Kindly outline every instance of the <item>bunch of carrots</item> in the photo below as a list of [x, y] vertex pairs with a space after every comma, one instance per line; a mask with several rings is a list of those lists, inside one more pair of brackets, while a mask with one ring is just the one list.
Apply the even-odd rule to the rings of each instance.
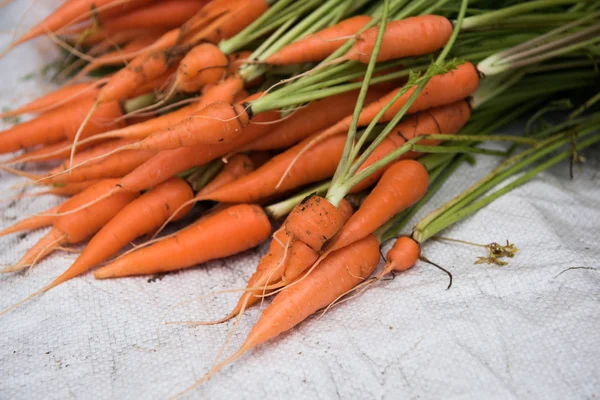
[[[268, 250], [248, 280], [234, 309], [214, 324], [241, 317], [246, 309], [268, 297], [274, 297], [237, 353], [214, 367], [188, 391], [249, 350], [294, 327], [319, 310], [355, 296], [391, 273], [407, 270], [422, 260], [450, 273], [421, 254], [424, 242], [565, 158], [577, 162], [579, 151], [600, 141], [597, 130], [600, 114], [593, 109], [600, 98], [595, 92], [578, 107], [562, 102], [573, 109], [562, 122], [517, 137], [493, 134], [499, 128], [537, 109], [534, 120], [557, 108], [555, 99], [599, 83], [595, 67], [600, 43], [600, 2], [581, 0], [539, 0], [515, 2], [494, 8], [486, 3], [464, 0], [68, 0], [4, 51], [2, 58], [23, 42], [46, 36], [66, 52], [57, 75], [63, 86], [29, 103], [3, 113], [2, 118], [30, 115], [30, 119], [0, 133], [1, 170], [26, 178], [27, 196], [53, 195], [66, 197], [60, 205], [4, 228], [0, 235], [43, 228], [49, 231], [20, 260], [0, 272], [9, 273], [31, 268], [63, 246], [88, 242], [74, 263], [51, 282], [17, 304], [1, 312], [0, 316], [53, 288], [93, 269], [96, 280], [176, 271], [237, 254], [270, 240]], [[462, 163], [473, 161], [472, 153], [503, 158], [498, 167], [479, 182], [417, 223], [410, 234], [401, 235], [411, 217], [429, 200]], [[517, 252], [515, 246], [493, 244], [482, 261], [500, 264]], [[380, 247], [396, 238], [379, 273]], [[481, 145], [494, 141], [510, 143], [506, 151], [492, 150]], [[162, 229], [175, 220], [184, 228], [164, 234]], [[490, 194], [497, 186], [510, 178], [510, 183]], [[134, 239], [140, 244], [127, 250]]]

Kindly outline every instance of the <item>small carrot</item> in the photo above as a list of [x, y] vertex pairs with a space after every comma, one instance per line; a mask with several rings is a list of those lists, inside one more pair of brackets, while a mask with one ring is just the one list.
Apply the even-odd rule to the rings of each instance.
[[[88, 99], [65, 107], [58, 108], [45, 113], [34, 119], [26, 122], [0, 133], [0, 154], [14, 151], [24, 148], [28, 148], [40, 144], [51, 144], [67, 139], [72, 140], [92, 104]], [[91, 119], [81, 133], [83, 137], [88, 137], [122, 125], [122, 123], [115, 123], [114, 120], [122, 115], [119, 105], [115, 101], [98, 107], [93, 114]]]
[[185, 390], [175, 396], [179, 396], [191, 390], [206, 381], [217, 372], [226, 365], [231, 363], [253, 348], [291, 329], [314, 313], [330, 304], [360, 283], [374, 271], [378, 264], [380, 258], [378, 241], [373, 235], [329, 255], [313, 273], [305, 279], [279, 293], [265, 310], [256, 324], [252, 329], [239, 350], [233, 355], [221, 363], [213, 367], [207, 375]]
[[410, 237], [402, 236], [397, 239], [392, 247], [388, 252], [386, 256], [387, 261], [381, 274], [382, 276], [394, 271], [402, 272], [414, 266], [419, 259], [420, 253], [420, 245]]
[[[62, 245], [68, 243], [78, 243], [88, 238], [99, 230], [123, 208], [139, 195], [139, 192], [128, 192], [112, 195], [85, 209], [69, 214], [58, 216], [53, 223], [51, 231], [41, 239], [12, 267], [4, 271], [16, 271], [36, 263]], [[119, 180], [105, 180], [89, 188], [75, 196], [65, 206], [60, 209], [61, 213], [75, 209], [86, 203], [103, 195], [112, 189]]]
[[60, 196], [73, 196], [98, 183], [101, 180], [89, 180], [87, 181], [75, 182], [71, 183], [54, 185], [48, 189], [31, 193], [25, 194], [28, 196], [55, 195]]
[[369, 235], [386, 222], [394, 215], [416, 203], [426, 193], [429, 180], [427, 171], [420, 162], [412, 160], [400, 160], [386, 170], [377, 184], [363, 202], [361, 206], [344, 226], [339, 233], [326, 247], [327, 252], [331, 252], [346, 246]]
[[204, 218], [197, 223], [179, 232], [174, 236], [129, 254], [97, 270], [94, 275], [98, 279], [111, 278], [135, 275], [144, 275], [177, 270], [187, 268], [217, 258], [221, 258], [242, 252], [256, 246], [262, 242], [270, 235], [271, 225], [266, 215], [260, 207], [253, 205], [241, 204], [229, 207]]
[[275, 65], [286, 65], [321, 61], [341, 47], [350, 36], [356, 34], [367, 24], [372, 20], [372, 17], [365, 15], [356, 15], [292, 43], [284, 47], [277, 52], [266, 59], [267, 63]]
[[230, 203], [245, 202], [257, 202], [286, 191], [306, 184], [316, 182], [332, 176], [341, 157], [346, 138], [342, 135], [337, 135], [329, 138], [313, 147], [300, 158], [286, 177], [282, 184], [278, 186], [278, 182], [290, 162], [311, 138], [277, 155], [253, 172], [204, 196], [198, 196], [198, 200], [210, 200]]
[[[476, 90], [479, 84], [479, 76], [475, 67], [470, 62], [465, 62], [455, 69], [443, 74], [432, 77], [407, 111], [408, 115], [431, 108], [449, 104], [468, 97]], [[357, 127], [367, 126], [387, 104], [393, 100], [402, 88], [398, 88], [363, 108], [358, 118]], [[298, 153], [298, 158], [314, 145], [323, 139], [349, 130], [352, 120], [351, 114], [309, 141], [303, 150]], [[379, 122], [391, 121], [406, 103], [416, 89], [412, 87], [396, 100], [388, 110], [384, 113]], [[292, 168], [296, 160], [289, 164], [288, 169]]]
[[217, 46], [211, 43], [201, 43], [190, 50], [180, 63], [176, 76], [174, 86], [177, 87], [180, 82], [184, 82], [193, 81], [201, 86], [208, 84], [214, 84], [221, 80], [225, 74], [229, 66], [229, 58], [219, 50]]

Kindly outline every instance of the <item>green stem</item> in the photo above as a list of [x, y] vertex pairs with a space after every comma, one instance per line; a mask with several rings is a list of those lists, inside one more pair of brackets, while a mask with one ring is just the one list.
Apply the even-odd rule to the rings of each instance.
[[514, 16], [545, 8], [553, 7], [559, 5], [574, 4], [582, 0], [535, 0], [522, 3], [509, 7], [479, 15], [465, 18], [462, 28], [464, 30], [470, 30], [493, 23], [498, 21], [502, 21]]
[[128, 100], [124, 102], [123, 106], [123, 110], [124, 110], [126, 114], [130, 113], [139, 109], [141, 109], [151, 105], [155, 103], [156, 97], [154, 93], [148, 93], [150, 94], [145, 94]]
[[294, 196], [290, 198], [285, 200], [266, 207], [264, 209], [266, 213], [270, 218], [274, 220], [278, 220], [284, 217], [298, 204], [304, 199], [308, 196], [314, 194], [322, 195], [326, 192], [330, 185], [330, 180], [323, 183], [313, 187]]
[[[436, 221], [423, 230], [418, 237], [412, 236], [415, 240], [422, 244], [426, 240], [435, 235], [454, 223], [474, 213], [483, 207], [489, 204], [499, 197], [511, 191], [534, 178], [539, 173], [549, 168], [570, 157], [572, 154], [572, 150], [566, 150], [527, 172], [522, 176], [493, 193], [485, 197], [458, 211], [451, 214], [446, 218]], [[600, 135], [596, 135], [583, 141], [578, 144], [578, 149], [583, 149], [596, 143], [600, 142]]]
[[[387, 22], [389, 7], [389, 0], [384, 0], [384, 4], [380, 27], [378, 33], [373, 51], [371, 55], [365, 76], [363, 80], [356, 105], [353, 114], [346, 140], [345, 146], [332, 181], [332, 187], [338, 185], [340, 181], [344, 179], [344, 173], [353, 160], [350, 157], [356, 135], [358, 124], [358, 120], [361, 113], [368, 90], [370, 81], [376, 65], [378, 56], [383, 39]], [[333, 205], [338, 206], [343, 197], [336, 199], [329, 199]], [[359, 140], [368, 135], [364, 134]]]

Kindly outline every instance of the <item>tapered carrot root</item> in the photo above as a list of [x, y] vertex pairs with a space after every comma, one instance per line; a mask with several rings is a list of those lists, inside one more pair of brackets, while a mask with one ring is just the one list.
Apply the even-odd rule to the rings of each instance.
[[80, 101], [85, 98], [90, 99], [95, 97], [99, 91], [97, 81], [90, 83], [82, 83], [65, 86], [38, 98], [16, 109], [0, 113], [0, 118], [11, 117], [29, 113], [42, 113], [76, 101]]
[[[48, 216], [44, 216], [44, 213], [40, 214], [29, 217], [10, 226], [0, 231], [0, 236], [4, 236], [13, 233], [29, 230], [33, 230], [49, 226], [58, 218], [52, 215]], [[60, 205], [50, 209], [45, 212], [47, 214], [54, 214], [60, 211], [61, 206]]]
[[91, 180], [87, 181], [77, 182], [72, 183], [56, 185], [46, 190], [36, 192], [29, 194], [32, 196], [50, 195], [65, 196], [72, 196], [76, 194], [80, 193], [86, 189], [98, 183], [101, 180]]
[[[72, 141], [91, 106], [92, 102], [88, 100], [79, 102], [47, 112], [32, 120], [16, 126], [0, 134], [0, 153], [6, 153], [43, 144], [51, 144], [67, 139]], [[122, 115], [119, 105], [114, 102], [102, 105], [96, 109], [90, 120], [81, 133], [81, 137], [88, 137], [124, 125], [113, 121]]]
[[120, 178], [125, 176], [152, 158], [157, 153], [149, 151], [140, 151], [133, 150], [129, 151], [125, 151], [114, 154], [102, 159], [72, 170], [65, 170], [59, 167], [47, 176], [38, 177], [39, 182], [46, 184], [64, 184], [91, 180], [102, 179]]
[[326, 246], [328, 253], [344, 247], [372, 233], [397, 213], [411, 206], [423, 197], [427, 190], [429, 179], [427, 170], [419, 162], [412, 160], [400, 160], [386, 170], [377, 184], [365, 199], [360, 207], [343, 227], [338, 236]]
[[204, 196], [202, 200], [212, 200], [224, 202], [255, 202], [306, 184], [319, 181], [332, 176], [336, 169], [344, 147], [345, 139], [344, 135], [338, 135], [329, 138], [316, 145], [300, 157], [286, 176], [282, 183], [277, 185], [289, 164], [304, 147], [311, 138], [274, 157], [258, 169], [247, 175]]
[[13, 268], [18, 269], [34, 264], [62, 245], [68, 243], [78, 243], [88, 238], [100, 229], [124, 207], [140, 194], [133, 192], [115, 194], [85, 209], [66, 215], [59, 214], [74, 210], [93, 199], [99, 198], [110, 191], [118, 181], [114, 180], [107, 180], [99, 183], [78, 194], [60, 208], [60, 212], [54, 221], [52, 230], [24, 255]]
[[277, 295], [272, 302], [265, 310], [241, 347], [235, 354], [223, 362], [213, 367], [207, 375], [185, 390], [175, 396], [179, 396], [191, 390], [204, 382], [226, 365], [234, 361], [253, 348], [291, 329], [320, 309], [326, 307], [367, 278], [376, 268], [380, 258], [378, 241], [373, 235], [329, 255], [317, 269], [303, 280], [287, 288]]
[[268, 238], [271, 230], [271, 225], [266, 215], [260, 207], [246, 204], [232, 206], [204, 218], [196, 224], [178, 232], [175, 236], [129, 254], [97, 270], [94, 275], [99, 279], [136, 275], [144, 275], [183, 269], [217, 258], [223, 258], [246, 250], [256, 246]]
[[266, 62], [270, 64], [279, 65], [287, 65], [301, 63], [322, 61], [342, 46], [349, 37], [356, 34], [367, 24], [371, 21], [372, 17], [364, 15], [357, 15], [342, 21], [338, 23], [290, 44], [284, 47], [276, 53], [267, 58]]
[[[358, 171], [359, 172], [366, 168], [404, 144], [406, 141], [411, 139], [418, 135], [439, 133], [448, 134], [455, 134], [466, 124], [470, 117], [471, 111], [467, 101], [461, 100], [450, 104], [422, 111], [414, 115], [407, 118], [397, 125], [375, 150], [365, 161]], [[358, 192], [376, 183], [379, 178], [388, 167], [389, 165], [380, 169], [352, 188], [351, 193]], [[401, 156], [401, 159], [414, 159], [421, 154], [414, 152], [408, 152]], [[438, 145], [440, 141], [427, 140], [419, 142], [420, 145]]]

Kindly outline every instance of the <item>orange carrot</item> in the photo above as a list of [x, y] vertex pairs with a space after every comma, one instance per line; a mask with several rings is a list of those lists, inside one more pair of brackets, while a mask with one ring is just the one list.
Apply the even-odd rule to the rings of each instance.
[[[13, 233], [28, 230], [33, 230], [52, 225], [56, 218], [58, 218], [53, 215], [59, 212], [62, 205], [60, 205], [50, 209], [43, 213], [26, 218], [4, 229], [0, 230], [0, 236], [4, 236]], [[47, 216], [43, 214], [51, 214]]]
[[[457, 133], [466, 123], [470, 117], [470, 108], [466, 100], [462, 100], [450, 104], [422, 111], [407, 118], [398, 124], [365, 161], [358, 171], [359, 172], [371, 165], [401, 146], [407, 141], [418, 135], [438, 133], [449, 134]], [[389, 165], [380, 169], [352, 188], [351, 193], [358, 192], [373, 185], [388, 167]], [[401, 156], [401, 159], [412, 159], [417, 157], [421, 154], [413, 152], [408, 152]], [[440, 141], [427, 140], [419, 142], [420, 145], [438, 145]]]
[[70, 103], [76, 100], [80, 101], [84, 98], [91, 98], [95, 97], [99, 89], [97, 88], [98, 82], [92, 82], [90, 83], [82, 83], [65, 86], [36, 99], [24, 105], [13, 110], [7, 111], [0, 113], [0, 118], [16, 116], [28, 113], [42, 113]]
[[345, 141], [345, 135], [335, 135], [316, 145], [299, 158], [281, 185], [277, 186], [282, 175], [292, 159], [297, 155], [312, 138], [307, 139], [297, 145], [274, 157], [255, 171], [202, 197], [201, 200], [210, 200], [233, 203], [242, 202], [256, 202], [286, 191], [309, 183], [316, 182], [332, 176], [341, 157]]
[[196, 224], [184, 229], [171, 237], [129, 254], [97, 270], [94, 275], [99, 279], [136, 275], [144, 275], [177, 270], [187, 268], [213, 259], [226, 257], [249, 249], [258, 245], [270, 235], [271, 225], [266, 215], [260, 207], [253, 205], [241, 204], [229, 207], [204, 218]]
[[[35, 26], [18, 40], [11, 45], [9, 49], [13, 48], [20, 44], [37, 37], [44, 35], [48, 32], [56, 32], [60, 29], [65, 27], [74, 22], [83, 15], [87, 14], [91, 16], [90, 11], [94, 9], [104, 8], [111, 3], [126, 3], [130, 1], [136, 6], [152, 0], [139, 0], [135, 1], [127, 0], [82, 0], [80, 1], [74, 1], [66, 3]], [[123, 10], [114, 9], [118, 12]]]
[[316, 251], [320, 251], [323, 245], [337, 234], [344, 224], [344, 220], [340, 212], [337, 207], [324, 198], [313, 194], [310, 198], [304, 200], [293, 209], [286, 220], [285, 225], [285, 230], [296, 240], [301, 241]]
[[[353, 112], [356, 101], [358, 95], [358, 91], [351, 91], [315, 101], [305, 107], [293, 112], [289, 117], [284, 117], [279, 123], [275, 125], [270, 133], [263, 137], [249, 144], [245, 150], [268, 150], [286, 148], [295, 144], [320, 130], [324, 129], [331, 126]], [[370, 89], [365, 100], [365, 105], [369, 104], [381, 97], [385, 93], [380, 90], [374, 90]]]
[[[124, 177], [121, 183], [121, 190], [137, 190], [138, 186], [144, 189], [153, 186], [171, 177], [192, 167], [204, 164], [224, 155], [237, 150], [251, 141], [265, 134], [270, 129], [268, 125], [255, 123], [251, 123], [244, 130], [244, 132], [238, 140], [227, 144], [207, 145], [203, 145], [188, 147], [183, 147], [178, 149], [159, 152], [152, 158]], [[257, 115], [252, 122], [268, 122], [277, 119], [277, 112], [268, 112]]]
[[[24, 162], [30, 162], [35, 161], [39, 162], [64, 159], [69, 156], [70, 144], [70, 140], [65, 140], [57, 143], [42, 146], [11, 158], [3, 163], [5, 165]], [[90, 146], [90, 143], [86, 143], [79, 147], [83, 149]]]
[[365, 15], [357, 15], [344, 20], [340, 22], [292, 43], [284, 47], [277, 52], [266, 59], [266, 63], [277, 65], [287, 65], [301, 63], [322, 61], [339, 48], [345, 43], [349, 36], [357, 34], [363, 27], [371, 21], [372, 17]]
[[[443, 47], [451, 36], [453, 28], [451, 23], [446, 17], [434, 15], [422, 15], [399, 20], [391, 21], [387, 24], [380, 50], [377, 56], [377, 61], [379, 62], [406, 57], [424, 55], [435, 52]], [[380, 26], [376, 26], [366, 30], [359, 35], [355, 44], [341, 59], [359, 61], [363, 63], [368, 63], [374, 48]]]
[[340, 250], [328, 256], [319, 267], [309, 276], [279, 293], [265, 310], [241, 347], [236, 353], [221, 363], [213, 367], [207, 375], [185, 390], [175, 396], [179, 396], [191, 390], [207, 380], [224, 366], [234, 361], [253, 348], [291, 329], [320, 309], [326, 307], [360, 283], [373, 272], [378, 264], [380, 258], [378, 241], [373, 235]]
[[106, 36], [112, 36], [118, 32], [133, 29], [144, 29], [160, 27], [170, 29], [179, 27], [189, 19], [191, 15], [195, 14], [208, 2], [205, 0], [162, 0], [146, 6], [138, 8], [127, 13], [121, 13], [112, 17], [101, 21], [101, 29], [99, 34]]
[[398, 238], [386, 255], [387, 261], [382, 273], [384, 275], [392, 271], [397, 271], [399, 272], [404, 271], [414, 266], [419, 259], [420, 253], [420, 245], [415, 241], [412, 238], [403, 236]]
[[[477, 89], [479, 82], [479, 76], [475, 67], [468, 61], [447, 73], [435, 76], [431, 78], [409, 108], [406, 113], [411, 114], [431, 108], [452, 103], [468, 97]], [[393, 100], [402, 88], [398, 88], [363, 108], [359, 116], [357, 126], [367, 126], [386, 105]], [[303, 150], [298, 153], [301, 155], [317, 143], [327, 137], [348, 131], [352, 120], [351, 114], [309, 141]], [[416, 87], [412, 87], [396, 100], [378, 122], [386, 122], [392, 120], [413, 94]], [[294, 166], [295, 161], [290, 163], [289, 169]]]
[[[32, 120], [16, 126], [0, 134], [0, 154], [14, 151], [24, 148], [32, 147], [39, 144], [51, 144], [67, 139], [72, 140], [82, 122], [86, 116], [91, 106], [91, 100], [85, 100], [47, 112]], [[88, 137], [122, 125], [122, 123], [115, 123], [114, 120], [122, 115], [119, 105], [115, 101], [98, 107], [93, 114], [89, 124], [82, 130], [82, 137]]]
[[71, 183], [55, 185], [45, 190], [26, 194], [25, 196], [55, 195], [60, 196], [71, 196], [75, 195], [96, 184], [100, 182], [100, 180], [90, 180], [86, 181], [76, 182]]
[[180, 82], [186, 82], [192, 80], [200, 85], [214, 84], [221, 80], [228, 69], [229, 63], [228, 57], [222, 53], [220, 49], [215, 45], [211, 43], [201, 43], [189, 51], [180, 63], [177, 73], [175, 87]]
[[331, 252], [346, 246], [369, 235], [399, 212], [409, 207], [421, 199], [426, 192], [429, 180], [427, 170], [419, 162], [412, 160], [400, 160], [386, 170], [377, 184], [363, 202], [361, 206], [343, 227], [337, 237], [326, 245], [327, 252]]
[[[127, 192], [112, 195], [85, 209], [69, 214], [60, 216], [54, 221], [52, 230], [35, 244], [11, 269], [18, 270], [36, 263], [62, 245], [68, 243], [72, 244], [82, 242], [100, 229], [122, 209], [140, 194], [137, 192]], [[60, 209], [61, 213], [73, 210], [109, 192], [119, 180], [105, 180], [89, 188], [75, 196], [65, 206]]]

